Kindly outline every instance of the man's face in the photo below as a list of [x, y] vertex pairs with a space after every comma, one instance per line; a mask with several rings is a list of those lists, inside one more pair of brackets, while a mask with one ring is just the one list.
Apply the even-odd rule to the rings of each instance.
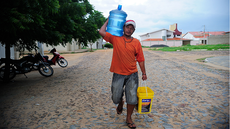
[[124, 35], [129, 36], [131, 36], [135, 30], [133, 25], [129, 24], [131, 25], [124, 26], [123, 31], [124, 29]]

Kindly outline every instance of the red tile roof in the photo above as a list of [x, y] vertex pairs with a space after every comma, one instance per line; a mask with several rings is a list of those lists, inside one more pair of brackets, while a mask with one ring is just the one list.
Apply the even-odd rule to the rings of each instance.
[[181, 40], [181, 38], [167, 38], [167, 40]]
[[[208, 32], [209, 31], [205, 32], [205, 36], [206, 34], [213, 35], [224, 35], [225, 33], [225, 31], [218, 31]], [[204, 32], [202, 31], [198, 32], [187, 32], [195, 36], [204, 35]]]
[[[210, 35], [225, 35], [226, 32], [224, 31], [217, 31], [213, 32], [205, 32], [205, 38], [209, 36]], [[196, 38], [204, 38], [204, 32], [187, 32], [191, 34]]]
[[[181, 38], [167, 38], [167, 40], [181, 40]], [[182, 40], [190, 40], [192, 39], [188, 39], [182, 38]]]
[[207, 33], [206, 32], [204, 37], [204, 34], [198, 35], [192, 35], [196, 38], [204, 38], [205, 37], [206, 38], [210, 35]]

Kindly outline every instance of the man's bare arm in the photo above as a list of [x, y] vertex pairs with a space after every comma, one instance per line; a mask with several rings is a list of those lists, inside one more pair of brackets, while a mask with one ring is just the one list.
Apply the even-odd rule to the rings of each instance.
[[145, 67], [145, 61], [141, 62], [138, 62], [141, 70], [142, 72], [142, 80], [147, 80], [147, 77]]

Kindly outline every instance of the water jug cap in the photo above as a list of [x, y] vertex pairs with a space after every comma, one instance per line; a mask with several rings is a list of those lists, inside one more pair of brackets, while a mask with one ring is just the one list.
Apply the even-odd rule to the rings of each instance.
[[121, 10], [122, 6], [123, 5], [118, 5], [118, 10]]

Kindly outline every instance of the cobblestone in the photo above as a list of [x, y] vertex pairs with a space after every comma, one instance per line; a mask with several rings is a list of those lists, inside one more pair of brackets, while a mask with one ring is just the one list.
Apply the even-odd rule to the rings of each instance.
[[[112, 104], [110, 87], [112, 79], [112, 73], [108, 72], [111, 61], [112, 51], [100, 52], [90, 53], [80, 58], [78, 62], [70, 67], [65, 68], [59, 77], [46, 79], [42, 85], [36, 85], [18, 94], [18, 99], [5, 98], [1, 95], [0, 102], [0, 128], [7, 128], [16, 127], [19, 128], [60, 128], [75, 129], [106, 128], [128, 128], [125, 122], [127, 108], [126, 107], [126, 102], [121, 116], [116, 114], [116, 105]], [[138, 128], [170, 129], [179, 128], [203, 128], [207, 129], [216, 128], [229, 128], [229, 81], [223, 81], [229, 79], [229, 72], [210, 68], [200, 64], [188, 62], [174, 58], [164, 58], [169, 53], [159, 52], [155, 52], [145, 51], [146, 65], [148, 79], [146, 84], [155, 92], [150, 115], [146, 115], [140, 114], [135, 111], [132, 117]], [[189, 52], [181, 54], [201, 55], [205, 53], [200, 51], [198, 52]], [[219, 51], [220, 55], [226, 55], [225, 51]], [[11, 94], [8, 90], [5, 95]], [[208, 52], [209, 56], [214, 53]]]

